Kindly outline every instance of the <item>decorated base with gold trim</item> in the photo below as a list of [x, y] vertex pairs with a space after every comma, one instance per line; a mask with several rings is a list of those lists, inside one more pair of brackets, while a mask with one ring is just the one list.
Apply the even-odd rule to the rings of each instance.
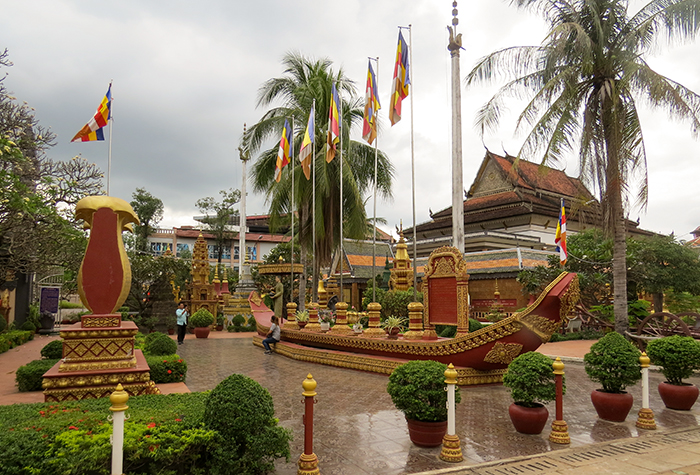
[[298, 461], [298, 468], [297, 475], [319, 475], [320, 473], [318, 466], [318, 459], [315, 453], [310, 454], [302, 453]]
[[641, 408], [638, 413], [638, 418], [636, 422], [636, 427], [643, 429], [650, 430], [655, 430], [657, 427], [655, 422], [654, 415], [653, 411], [649, 408]]
[[460, 439], [456, 434], [452, 435], [446, 434], [443, 438], [443, 443], [441, 452], [439, 458], [447, 462], [457, 463], [463, 461], [463, 457], [460, 445]]
[[552, 431], [549, 436], [549, 440], [554, 443], [561, 444], [570, 444], [570, 439], [568, 431], [568, 426], [566, 422], [558, 420], [554, 420], [552, 423]]

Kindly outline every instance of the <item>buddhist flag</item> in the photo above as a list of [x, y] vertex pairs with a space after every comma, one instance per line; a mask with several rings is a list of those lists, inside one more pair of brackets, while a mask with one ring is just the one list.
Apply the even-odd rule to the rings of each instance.
[[371, 146], [377, 135], [377, 112], [381, 107], [380, 103], [378, 99], [376, 77], [372, 68], [370, 60], [368, 67], [368, 72], [366, 90], [363, 126], [363, 139], [366, 140]]
[[96, 141], [103, 141], [104, 139], [103, 127], [106, 126], [111, 117], [111, 82], [108, 89], [108, 90], [97, 110], [94, 116], [73, 138], [70, 142], [83, 141], [81, 142]]
[[290, 163], [290, 150], [292, 139], [292, 131], [286, 119], [285, 122], [279, 147], [275, 171], [275, 181], [279, 183], [281, 178], [281, 174], [283, 167]]
[[299, 154], [299, 160], [301, 163], [304, 174], [307, 180], [310, 180], [312, 159], [314, 154], [315, 130], [315, 102], [314, 102], [311, 109], [305, 133]]
[[331, 102], [329, 110], [329, 124], [327, 136], [326, 153], [326, 160], [328, 164], [334, 159], [337, 151], [337, 146], [340, 141], [340, 133], [339, 129], [340, 119], [340, 110], [339, 112], [340, 103], [338, 93], [335, 84], [333, 82], [331, 93]]
[[562, 198], [558, 224], [557, 225], [555, 237], [555, 242], [557, 246], [557, 251], [559, 252], [561, 265], [566, 264], [568, 256], [567, 250], [566, 239], [566, 221], [564, 201]]
[[392, 126], [401, 120], [401, 108], [402, 100], [408, 96], [410, 80], [409, 75], [409, 55], [408, 46], [404, 39], [399, 29], [399, 35], [396, 59], [392, 88], [391, 102], [389, 115]]

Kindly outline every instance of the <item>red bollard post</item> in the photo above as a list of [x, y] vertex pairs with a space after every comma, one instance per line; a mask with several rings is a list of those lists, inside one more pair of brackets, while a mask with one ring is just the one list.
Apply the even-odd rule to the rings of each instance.
[[319, 475], [318, 460], [317, 456], [313, 452], [313, 412], [314, 398], [317, 394], [315, 391], [317, 384], [310, 373], [302, 383], [304, 391], [302, 394], [305, 398], [305, 413], [303, 417], [303, 422], [305, 427], [304, 434], [304, 452], [300, 457], [298, 461], [298, 468], [297, 475]]
[[558, 356], [553, 364], [556, 388], [556, 415], [555, 419], [552, 423], [552, 432], [550, 433], [549, 440], [554, 443], [563, 444], [570, 444], [570, 440], [567, 423], [563, 419], [563, 385], [564, 365]]

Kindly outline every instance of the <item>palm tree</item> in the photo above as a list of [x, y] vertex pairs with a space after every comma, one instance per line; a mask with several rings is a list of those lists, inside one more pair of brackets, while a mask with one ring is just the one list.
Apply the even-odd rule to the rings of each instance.
[[541, 12], [549, 22], [550, 30], [544, 42], [538, 46], [513, 47], [499, 50], [480, 60], [466, 79], [467, 84], [490, 82], [503, 72], [510, 80], [478, 111], [477, 122], [483, 132], [498, 125], [505, 97], [512, 96], [530, 99], [517, 120], [516, 132], [528, 128], [519, 156], [528, 156], [542, 152], [542, 163], [556, 163], [568, 152], [578, 150], [581, 177], [599, 196], [605, 212], [605, 227], [614, 239], [613, 263], [615, 330], [623, 334], [628, 328], [626, 282], [626, 210], [631, 186], [639, 186], [637, 203], [645, 208], [647, 201], [646, 154], [637, 106], [638, 100], [667, 111], [672, 117], [689, 121], [694, 137], [700, 129], [700, 96], [651, 69], [643, 57], [661, 35], [673, 40], [693, 40], [700, 25], [700, 0], [653, 0], [630, 17], [627, 0], [511, 0], [519, 7]]
[[[340, 161], [337, 156], [330, 164], [325, 161], [325, 143], [331, 95], [331, 86], [334, 81], [340, 95], [342, 122], [343, 186], [344, 237], [360, 239], [367, 237], [366, 216], [363, 197], [374, 187], [374, 149], [366, 144], [350, 140], [350, 130], [353, 125], [361, 123], [364, 103], [357, 98], [354, 83], [345, 76], [342, 70], [334, 71], [330, 59], [312, 60], [293, 52], [285, 55], [282, 61], [285, 68], [284, 76], [267, 80], [259, 89], [257, 106], [268, 107], [276, 102], [282, 105], [267, 110], [256, 124], [251, 127], [242, 141], [254, 155], [267, 140], [274, 140], [274, 146], [260, 153], [252, 171], [253, 186], [256, 191], [266, 194], [270, 207], [270, 225], [273, 230], [284, 222], [284, 217], [294, 210], [299, 214], [298, 235], [301, 243], [302, 261], [306, 259], [307, 252], [313, 249], [312, 234], [312, 181], [306, 179], [296, 158], [304, 135], [309, 113], [315, 99], [315, 149], [313, 163], [316, 173], [316, 258], [317, 267], [314, 271], [314, 290], [319, 267], [330, 264], [332, 253], [340, 241]], [[274, 182], [274, 174], [279, 139], [286, 119], [294, 123], [294, 184], [287, 166], [279, 183]], [[391, 198], [391, 187], [394, 169], [385, 154], [380, 151], [378, 155], [378, 191], [385, 198]], [[294, 185], [294, 203], [290, 202]]]

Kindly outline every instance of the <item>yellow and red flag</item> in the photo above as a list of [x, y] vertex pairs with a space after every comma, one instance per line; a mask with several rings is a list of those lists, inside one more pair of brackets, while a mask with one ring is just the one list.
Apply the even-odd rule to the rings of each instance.
[[285, 122], [279, 147], [275, 171], [275, 181], [279, 183], [280, 181], [283, 167], [290, 163], [290, 150], [292, 139], [292, 131], [286, 119]]
[[377, 112], [381, 107], [378, 97], [376, 77], [371, 65], [371, 61], [369, 61], [367, 79], [363, 125], [363, 139], [366, 140], [371, 146], [377, 135]]
[[559, 219], [556, 230], [555, 239], [555, 243], [557, 246], [557, 251], [559, 252], [561, 265], [566, 264], [568, 257], [567, 247], [566, 240], [566, 221], [564, 201], [562, 198]]
[[310, 180], [311, 169], [311, 165], [314, 153], [315, 133], [315, 102], [314, 102], [311, 109], [305, 133], [299, 154], [299, 160], [301, 163], [304, 174], [307, 180]]
[[95, 141], [100, 141], [104, 140], [103, 126], [106, 126], [111, 118], [111, 82], [108, 89], [108, 90], [92, 119], [74, 136], [71, 142], [82, 141], [82, 142]]
[[326, 155], [326, 160], [328, 164], [334, 159], [337, 151], [337, 146], [340, 141], [340, 109], [339, 111], [340, 103], [339, 98], [335, 83], [333, 83], [331, 93], [331, 102], [329, 110], [329, 125], [327, 134]]
[[401, 108], [402, 100], [408, 96], [410, 83], [409, 72], [409, 55], [408, 46], [403, 37], [400, 29], [399, 34], [395, 67], [393, 79], [391, 99], [390, 110], [389, 115], [392, 126], [401, 120]]

